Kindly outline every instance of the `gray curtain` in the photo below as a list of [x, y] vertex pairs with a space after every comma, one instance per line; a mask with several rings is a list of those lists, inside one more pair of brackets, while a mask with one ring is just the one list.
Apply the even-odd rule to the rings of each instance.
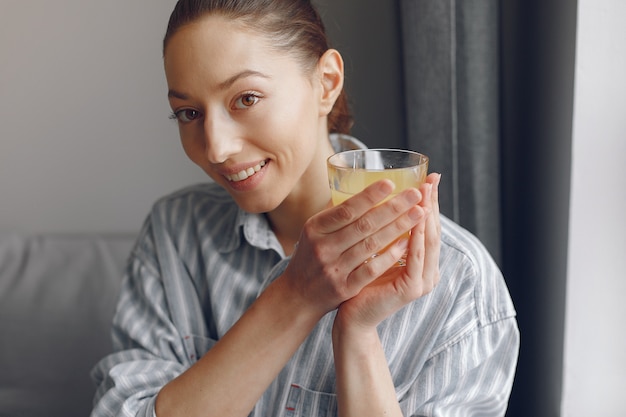
[[502, 269], [516, 307], [521, 335], [520, 357], [507, 417], [560, 417], [566, 277], [574, 74], [577, 0], [399, 0], [403, 53], [407, 135], [405, 146], [431, 155], [433, 171], [442, 172], [441, 201], [443, 213], [476, 234], [485, 244]]
[[501, 230], [500, 207], [499, 84], [498, 2], [494, 0], [401, 0], [407, 136], [407, 146], [431, 156], [430, 170], [443, 173], [440, 189], [440, 202], [442, 212], [477, 235], [499, 263], [501, 259]]
[[443, 213], [476, 234], [500, 265], [516, 307], [522, 340], [518, 367], [507, 417], [560, 417], [567, 252], [567, 235], [577, 0], [571, 0], [313, 0], [319, 5], [334, 44], [346, 59], [346, 82], [356, 120], [353, 133], [371, 147], [401, 147], [422, 151], [431, 157], [431, 170], [442, 172], [441, 201]]

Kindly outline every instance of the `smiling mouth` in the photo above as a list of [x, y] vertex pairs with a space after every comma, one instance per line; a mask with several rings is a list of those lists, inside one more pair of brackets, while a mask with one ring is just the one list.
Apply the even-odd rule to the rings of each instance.
[[237, 182], [242, 181], [252, 176], [261, 170], [267, 163], [267, 161], [261, 161], [260, 163], [252, 167], [246, 169], [234, 174], [224, 176], [231, 182]]

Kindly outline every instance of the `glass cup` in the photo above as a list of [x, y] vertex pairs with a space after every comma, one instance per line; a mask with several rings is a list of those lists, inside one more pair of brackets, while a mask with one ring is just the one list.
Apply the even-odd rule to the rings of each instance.
[[[429, 158], [422, 154], [413, 151], [397, 149], [361, 149], [340, 152], [330, 157], [327, 161], [330, 188], [333, 206], [340, 204], [373, 183], [383, 179], [388, 179], [394, 182], [395, 188], [392, 194], [382, 202], [386, 201], [407, 188], [419, 188], [425, 181], [427, 174]], [[406, 255], [398, 261], [398, 266], [405, 266]], [[404, 237], [409, 237], [409, 232], [398, 237], [396, 241]], [[372, 257], [379, 256], [375, 253]]]

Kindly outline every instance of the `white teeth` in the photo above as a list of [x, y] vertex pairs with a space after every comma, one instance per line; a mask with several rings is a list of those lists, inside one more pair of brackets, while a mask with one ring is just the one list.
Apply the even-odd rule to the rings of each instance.
[[253, 167], [248, 168], [239, 172], [235, 174], [230, 175], [226, 175], [226, 178], [230, 181], [236, 182], [244, 180], [255, 174], [256, 172], [260, 171], [262, 167], [266, 165], [266, 161], [263, 161]]

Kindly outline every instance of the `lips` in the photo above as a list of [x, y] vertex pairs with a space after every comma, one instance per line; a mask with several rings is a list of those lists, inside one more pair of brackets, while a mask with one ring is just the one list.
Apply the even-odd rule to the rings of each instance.
[[237, 182], [245, 180], [252, 176], [258, 172], [266, 165], [267, 161], [261, 161], [260, 163], [252, 167], [246, 169], [234, 174], [230, 174], [224, 175], [228, 180], [232, 182]]

